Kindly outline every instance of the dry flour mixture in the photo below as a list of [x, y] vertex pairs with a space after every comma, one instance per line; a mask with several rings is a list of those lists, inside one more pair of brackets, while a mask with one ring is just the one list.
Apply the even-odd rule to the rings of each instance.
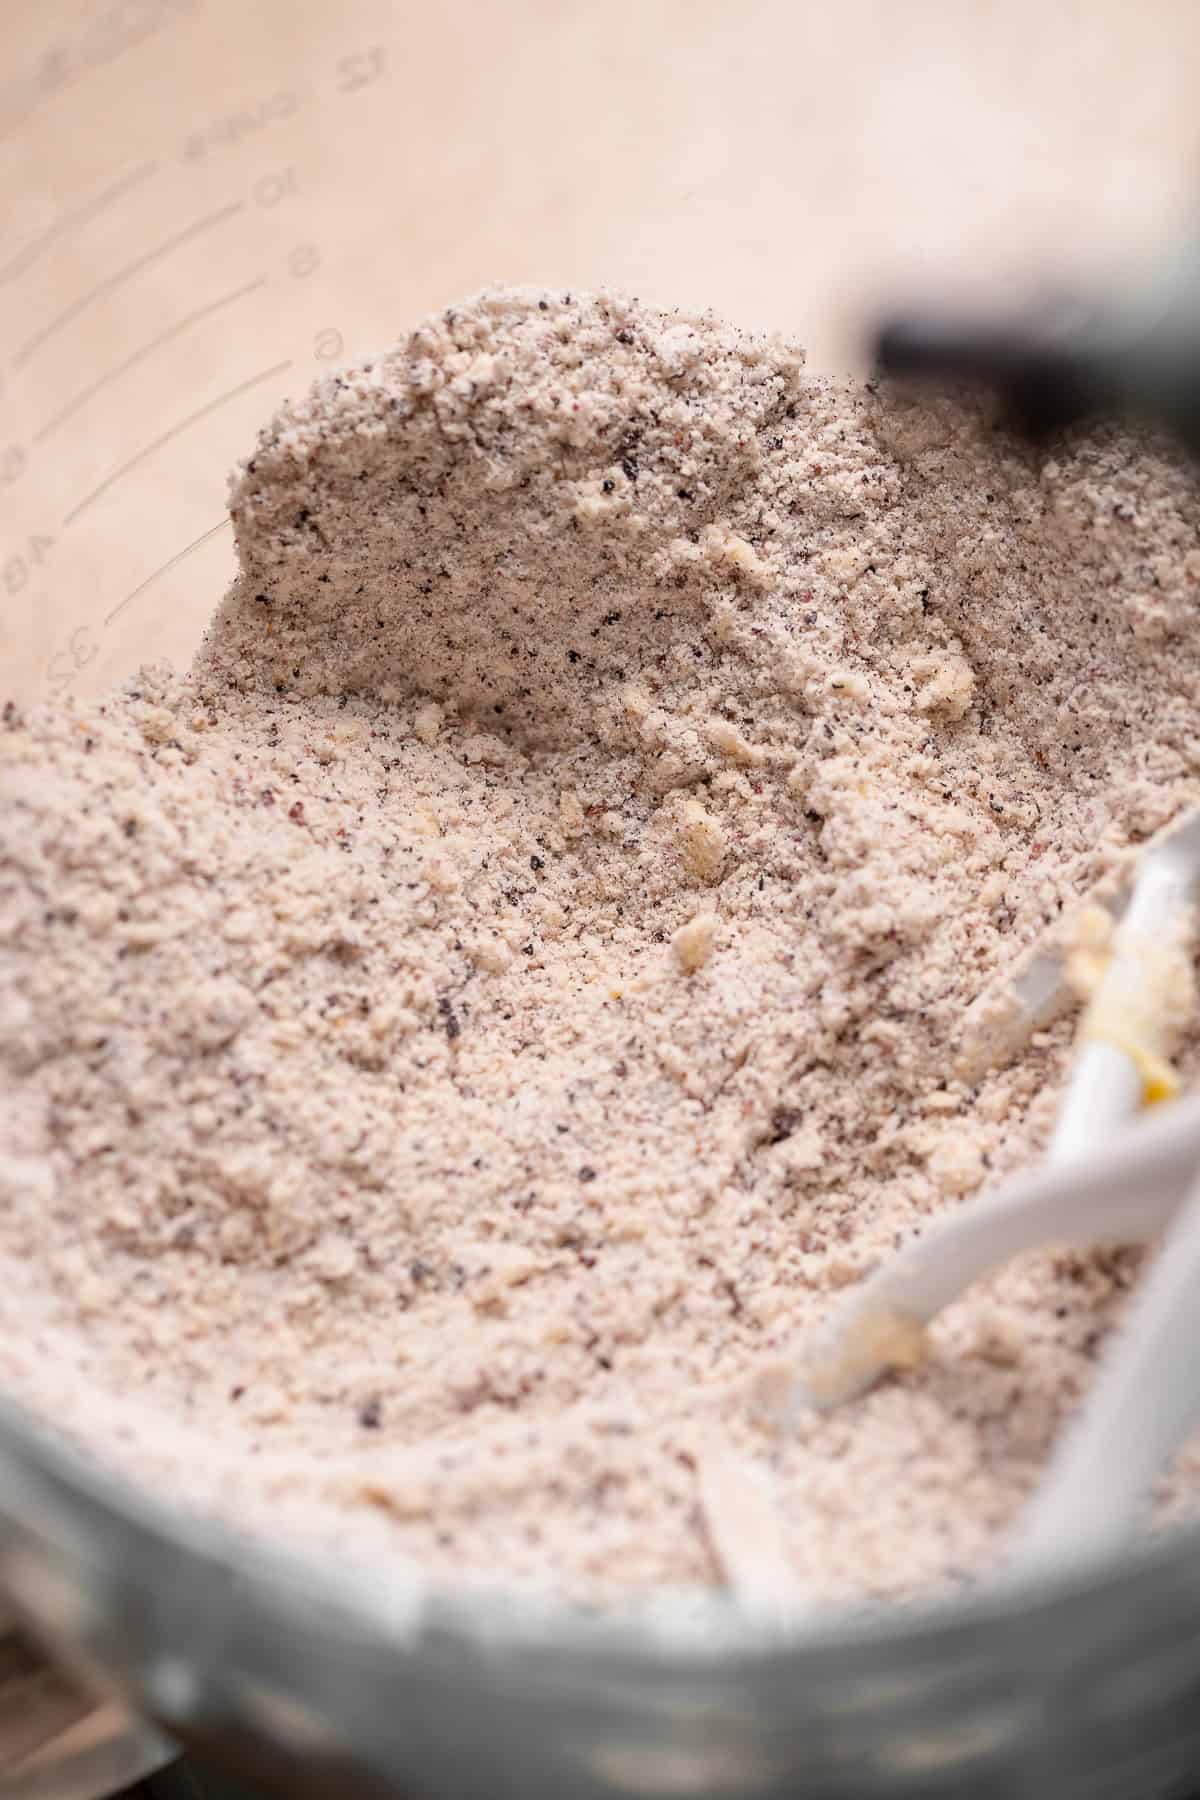
[[[241, 571], [186, 676], [149, 668], [108, 701], [5, 711], [0, 736], [0, 1119], [0, 1384], [33, 1411], [152, 1489], [245, 1526], [367, 1558], [398, 1550], [444, 1578], [532, 1577], [601, 1604], [662, 1584], [739, 1580], [737, 1542], [757, 1542], [812, 1599], [890, 1596], [968, 1578], [988, 1565], [1079, 1396], [1137, 1269], [1135, 1252], [1025, 1257], [944, 1316], [929, 1365], [783, 1437], [763, 1431], [749, 1398], [757, 1376], [892, 1247], [1037, 1152], [1053, 1116], [1073, 1019], [998, 1051], [990, 1032], [1024, 952], [1059, 932], [1144, 839], [1200, 794], [1199, 501], [1188, 472], [1152, 443], [1100, 430], [1043, 457], [1013, 443], [976, 408], [805, 378], [798, 350], [616, 296], [497, 290], [430, 320], [389, 353], [323, 381], [269, 423], [231, 489]], [[1200, 1462], [1183, 1458], [1162, 1494], [1166, 1512], [1198, 1490]]]

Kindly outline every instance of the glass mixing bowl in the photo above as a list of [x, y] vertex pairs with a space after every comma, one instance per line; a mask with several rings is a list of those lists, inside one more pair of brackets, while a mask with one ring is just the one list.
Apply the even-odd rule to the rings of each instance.
[[[6, 0], [0, 27], [0, 645], [4, 699], [96, 694], [149, 658], [186, 661], [232, 569], [224, 476], [276, 402], [327, 366], [380, 347], [428, 310], [496, 279], [617, 287], [807, 337], [816, 367], [845, 364], [870, 303], [940, 279], [965, 298], [1022, 291], [1033, 261], [1075, 275], [1160, 244], [1187, 209], [1200, 143], [1200, 19], [1171, 0], [963, 8], [952, 0], [854, 0], [811, 10], [775, 0], [658, 0], [620, 14], [576, 0], [404, 9], [388, 1]], [[393, 1569], [365, 1587], [331, 1569], [269, 1554], [126, 1490], [64, 1454], [10, 1407], [0, 1407], [0, 1584], [14, 1615], [55, 1656], [53, 1672], [14, 1628], [0, 1632], [0, 1792], [33, 1800], [95, 1800], [187, 1744], [288, 1794], [386, 1791], [606, 1795], [1012, 1793], [1152, 1796], [1200, 1766], [1200, 1540], [1191, 1535], [1052, 1589], [772, 1637], [704, 1598], [623, 1620], [569, 1619], [516, 1602], [470, 1605]]]

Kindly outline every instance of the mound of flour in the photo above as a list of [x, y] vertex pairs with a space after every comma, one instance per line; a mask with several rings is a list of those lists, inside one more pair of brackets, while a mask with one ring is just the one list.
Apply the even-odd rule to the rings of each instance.
[[[944, 1316], [930, 1365], [781, 1440], [762, 1434], [746, 1396], [756, 1374], [897, 1243], [1037, 1151], [1070, 1053], [1071, 1018], [999, 1050], [990, 1035], [1015, 969], [1200, 788], [1197, 499], [1185, 471], [1150, 443], [1096, 432], [1043, 459], [1009, 442], [976, 408], [806, 379], [796, 349], [618, 298], [501, 290], [432, 319], [386, 355], [327, 379], [271, 420], [232, 486], [240, 572], [188, 674], [149, 669], [105, 702], [4, 711], [0, 748], [0, 1384], [38, 1414], [154, 1490], [247, 1526], [368, 1558], [394, 1548], [443, 1576], [528, 1575], [599, 1603], [660, 1583], [736, 1579], [738, 1532], [768, 1506], [777, 1563], [815, 1598], [899, 1594], [985, 1568], [1082, 1389], [1136, 1267], [1133, 1253], [1026, 1257]], [[1163, 1503], [1184, 1506], [1200, 1475], [1185, 1458]]]

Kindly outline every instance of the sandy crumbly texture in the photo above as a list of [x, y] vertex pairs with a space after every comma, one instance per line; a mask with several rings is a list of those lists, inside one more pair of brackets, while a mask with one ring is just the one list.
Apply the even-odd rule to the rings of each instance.
[[[0, 1172], [0, 1382], [66, 1431], [155, 1488], [248, 1526], [368, 1557], [399, 1549], [443, 1577], [532, 1576], [601, 1603], [662, 1582], [755, 1581], [754, 1544], [813, 1598], [896, 1595], [987, 1566], [1087, 1381], [1137, 1266], [1136, 1252], [1030, 1256], [974, 1291], [935, 1327], [933, 1362], [779, 1441], [761, 1432], [746, 1397], [755, 1377], [895, 1245], [1032, 1155], [1050, 1126], [1074, 1020], [996, 1050], [1011, 978], [1200, 787], [1197, 500], [1188, 474], [1154, 445], [1097, 432], [1044, 459], [1014, 445], [977, 409], [807, 380], [795, 350], [619, 298], [495, 292], [430, 321], [386, 356], [326, 380], [268, 425], [232, 489], [241, 574], [187, 677], [149, 670], [109, 702], [6, 714], [0, 738], [0, 988], [6, 1075]], [[1164, 1498], [1178, 1508], [1200, 1479], [1185, 1459]]]

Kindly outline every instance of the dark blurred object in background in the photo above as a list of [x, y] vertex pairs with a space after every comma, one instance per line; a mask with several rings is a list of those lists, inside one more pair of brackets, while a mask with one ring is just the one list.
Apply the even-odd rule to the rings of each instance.
[[1168, 429], [1191, 451], [1200, 455], [1200, 238], [1159, 267], [1148, 280], [1106, 300], [1068, 299], [996, 319], [931, 309], [886, 317], [873, 338], [874, 361], [881, 374], [929, 382], [975, 381], [994, 387], [1013, 427], [1036, 439], [1090, 418], [1117, 416]]

